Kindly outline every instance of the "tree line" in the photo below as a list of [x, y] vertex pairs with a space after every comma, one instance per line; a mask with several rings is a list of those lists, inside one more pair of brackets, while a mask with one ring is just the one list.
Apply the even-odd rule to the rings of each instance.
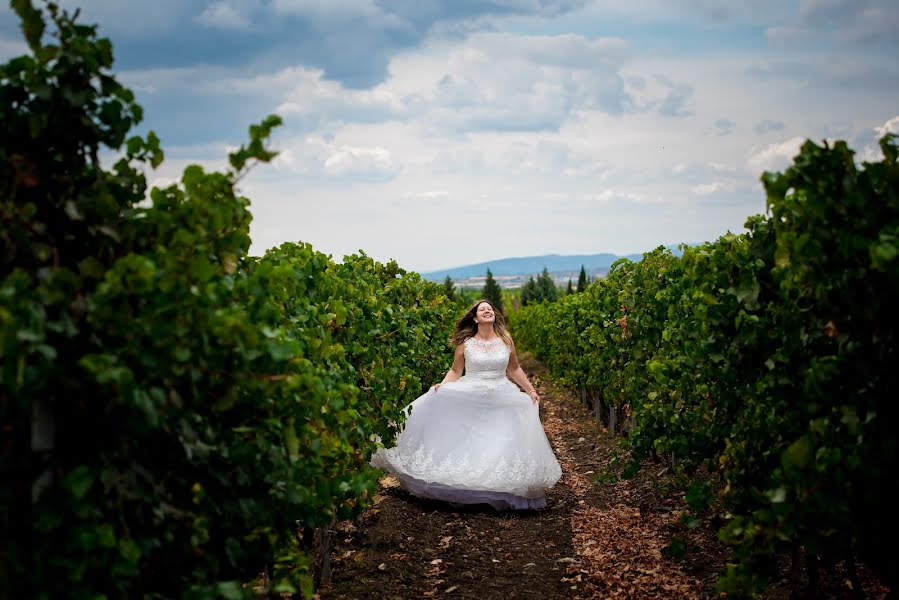
[[509, 290], [505, 292], [496, 281], [490, 269], [486, 271], [485, 284], [483, 288], [475, 289], [457, 288], [451, 277], [447, 275], [444, 280], [443, 287], [444, 294], [451, 299], [460, 301], [464, 304], [470, 304], [480, 298], [488, 300], [499, 310], [505, 314], [508, 309], [515, 310], [520, 307], [547, 302], [553, 302], [565, 295], [584, 292], [591, 281], [582, 264], [575, 289], [570, 278], [565, 288], [558, 287], [546, 267], [536, 278], [532, 274], [519, 290]]

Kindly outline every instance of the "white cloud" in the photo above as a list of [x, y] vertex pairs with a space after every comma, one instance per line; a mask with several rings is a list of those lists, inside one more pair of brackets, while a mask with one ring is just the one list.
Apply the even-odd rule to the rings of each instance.
[[382, 147], [366, 148], [360, 148], [348, 146], [339, 146], [331, 149], [331, 154], [324, 160], [323, 167], [326, 174], [333, 176], [358, 177], [379, 179], [392, 176], [395, 168], [390, 152]]
[[779, 120], [763, 119], [756, 124], [753, 128], [753, 131], [758, 134], [764, 134], [769, 132], [782, 131], [786, 128], [785, 124]]
[[875, 162], [883, 160], [884, 156], [878, 142], [884, 136], [889, 133], [899, 134], [899, 114], [889, 119], [882, 125], [873, 127], [873, 132], [876, 137], [874, 142], [865, 146], [858, 154], [857, 159], [859, 161]]
[[584, 197], [590, 202], [619, 206], [624, 204], [639, 205], [652, 205], [665, 204], [666, 200], [661, 196], [639, 192], [617, 189], [608, 189], [596, 194], [588, 194]]
[[279, 153], [274, 162], [275, 166], [281, 171], [279, 177], [290, 175], [308, 178], [324, 178], [336, 180], [355, 181], [383, 182], [395, 177], [400, 170], [401, 166], [388, 149], [380, 146], [364, 146], [338, 142], [319, 136], [310, 136], [303, 139], [292, 139], [278, 145]]
[[747, 161], [748, 166], [754, 171], [758, 172], [766, 170], [769, 171], [786, 167], [799, 152], [801, 146], [806, 139], [797, 136], [781, 142], [768, 145], [760, 149], [752, 151]]
[[691, 191], [695, 194], [702, 196], [710, 195], [721, 192], [731, 192], [735, 191], [736, 187], [732, 182], [715, 181], [710, 183], [702, 184], [693, 187]]
[[[221, 99], [241, 97], [276, 98], [265, 110], [283, 115], [288, 126], [308, 131], [325, 130], [348, 123], [417, 122], [432, 135], [441, 136], [480, 131], [553, 131], [592, 112], [614, 115], [653, 111], [666, 116], [690, 116], [691, 85], [657, 74], [648, 79], [630, 75], [626, 84], [621, 71], [629, 58], [628, 46], [617, 38], [590, 39], [574, 35], [540, 36], [500, 33], [476, 33], [462, 41], [436, 40], [421, 51], [397, 56], [390, 65], [388, 79], [368, 89], [352, 89], [326, 77], [323, 70], [298, 65], [250, 76], [237, 74], [224, 67], [189, 67], [132, 71], [123, 75], [128, 84], [147, 91], [187, 89]], [[589, 159], [567, 166], [571, 176], [596, 172]]]
[[378, 121], [407, 114], [413, 109], [414, 101], [394, 93], [386, 86], [382, 84], [372, 89], [362, 90], [345, 89], [340, 83], [324, 79], [322, 71], [295, 67], [283, 71], [272, 77], [267, 76], [255, 78], [251, 81], [241, 81], [225, 82], [225, 86], [233, 86], [237, 89], [260, 89], [260, 85], [273, 91], [288, 88], [276, 110], [287, 117], [291, 115], [309, 115], [322, 117], [326, 123], [330, 120], [343, 121]]
[[250, 28], [250, 21], [248, 16], [236, 8], [227, 0], [219, 0], [219, 1], [209, 4], [197, 18], [198, 22], [205, 26], [216, 28], [240, 30], [246, 30]]
[[725, 118], [721, 118], [715, 121], [714, 126], [716, 130], [717, 135], [727, 135], [733, 132], [736, 126], [735, 122], [729, 119]]
[[735, 167], [725, 164], [715, 162], [711, 162], [706, 165], [714, 171], [720, 173], [732, 173], [736, 171]]
[[659, 114], [670, 117], [683, 117], [692, 115], [693, 111], [689, 105], [693, 94], [693, 87], [687, 83], [679, 83], [671, 80], [668, 76], [661, 74], [655, 74], [651, 80], [652, 84], [647, 88], [642, 88], [638, 98], [638, 103], [642, 105], [642, 110], [656, 110]]
[[317, 18], [332, 19], [337, 20], [381, 16], [385, 14], [372, 0], [273, 0], [271, 6], [278, 13], [288, 15], [298, 15]]
[[[227, 79], [230, 72], [227, 68], [198, 65], [196, 66], [168, 67], [134, 70], [122, 70], [117, 73], [117, 77], [122, 84], [134, 89], [154, 93], [163, 91], [170, 93], [177, 89], [188, 89], [193, 92], [218, 91], [221, 80]], [[231, 89], [232, 93], [237, 90]]]
[[[275, 110], [289, 119], [321, 125], [349, 122], [375, 122], [390, 119], [423, 121], [432, 131], [455, 132], [486, 130], [509, 131], [553, 130], [582, 111], [598, 111], [617, 115], [634, 108], [618, 69], [627, 57], [626, 46], [616, 38], [591, 40], [578, 36], [526, 36], [479, 32], [460, 43], [436, 42], [421, 54], [412, 57], [401, 55], [391, 63], [389, 79], [369, 89], [350, 89], [335, 81], [326, 79], [322, 70], [296, 66], [251, 77], [236, 77], [218, 70], [207, 78], [192, 79], [194, 87], [222, 94], [258, 94], [260, 90], [281, 96]], [[641, 93], [648, 103], [658, 106], [666, 102], [674, 82], [656, 89]], [[159, 70], [140, 79], [158, 80]]]
[[532, 130], [555, 129], [578, 111], [591, 110], [620, 114], [630, 102], [618, 69], [625, 56], [623, 43], [616, 39], [589, 40], [579, 36], [526, 36], [490, 33], [480, 33], [471, 36], [461, 44], [447, 49], [432, 62], [433, 73], [440, 73], [420, 97], [428, 106], [426, 113], [429, 122], [455, 131], [482, 130]]
[[899, 115], [896, 115], [888, 120], [881, 126], [874, 127], [878, 136], [881, 137], [889, 133], [894, 133], [899, 134]]
[[451, 192], [441, 189], [439, 190], [430, 190], [422, 192], [411, 192], [405, 195], [406, 198], [423, 200], [428, 201], [443, 201], [451, 198]]
[[603, 64], [615, 67], [625, 60], [630, 53], [629, 44], [619, 37], [604, 37], [596, 39], [589, 39], [581, 35], [563, 34], [548, 36], [525, 35], [499, 32], [486, 32], [472, 34], [468, 40], [468, 48], [492, 57], [511, 56], [535, 65], [576, 69], [594, 69]]

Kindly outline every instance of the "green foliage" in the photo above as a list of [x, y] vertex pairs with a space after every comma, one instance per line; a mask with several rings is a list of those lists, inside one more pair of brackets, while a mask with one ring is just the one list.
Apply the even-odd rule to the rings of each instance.
[[456, 290], [457, 296], [456, 300], [461, 306], [468, 307], [481, 297], [481, 289], [458, 287]]
[[536, 281], [531, 275], [521, 288], [520, 301], [522, 306], [527, 306], [536, 302], [536, 299], [538, 294]]
[[537, 301], [540, 302], [544, 301], [553, 302], [557, 300], [558, 296], [558, 291], [554, 282], [548, 272], [547, 268], [544, 267], [543, 271], [541, 273], [537, 278], [536, 282], [537, 294]]
[[544, 302], [554, 302], [560, 296], [553, 280], [549, 274], [546, 267], [537, 278], [530, 277], [522, 288], [521, 297], [521, 303], [523, 307], [532, 304], [538, 304]]
[[486, 276], [485, 285], [482, 291], [482, 298], [488, 300], [498, 312], [505, 313], [502, 295], [502, 291], [500, 287], [493, 277], [492, 273], [488, 267]]
[[582, 265], [579, 275], [577, 283], [576, 292], [579, 293], [585, 291], [589, 283], [584, 266]]
[[737, 595], [760, 591], [773, 571], [775, 554], [799, 546], [828, 560], [838, 560], [857, 552], [894, 586], [899, 520], [890, 507], [895, 489], [890, 480], [899, 465], [894, 424], [897, 418], [896, 336], [899, 323], [894, 307], [899, 297], [899, 171], [896, 135], [881, 139], [884, 161], [857, 165], [845, 142], [829, 147], [807, 142], [789, 170], [762, 175], [771, 215], [748, 218], [746, 235], [729, 234], [699, 247], [685, 247], [679, 259], [660, 246], [637, 263], [617, 261], [606, 278], [554, 304], [530, 305], [512, 316], [512, 326], [519, 344], [535, 352], [564, 384], [589, 391], [614, 406], [626, 406], [634, 418], [625, 443], [634, 470], [647, 455], [670, 458], [683, 474], [706, 468], [717, 472], [723, 484], [717, 501], [699, 480], [688, 487], [687, 501], [696, 514], [717, 506], [726, 522], [719, 536], [735, 546], [735, 562], [720, 579], [721, 589]]
[[459, 298], [453, 281], [448, 275], [447, 275], [443, 283], [443, 292], [452, 302]]
[[[0, 67], [0, 211], [4, 216], [0, 239], [0, 418], [5, 426], [0, 454], [0, 524], [4, 545], [0, 592], [5, 597], [246, 597], [253, 593], [241, 585], [268, 565], [278, 589], [312, 595], [311, 558], [297, 531], [356, 514], [371, 497], [378, 473], [366, 465], [378, 437], [390, 442], [404, 406], [443, 374], [451, 358], [446, 339], [458, 310], [436, 285], [362, 255], [348, 257], [340, 264], [302, 244], [286, 244], [259, 258], [249, 257], [249, 201], [235, 193], [235, 185], [253, 164], [272, 160], [265, 141], [281, 119], [273, 116], [250, 128], [250, 142], [229, 156], [230, 169], [220, 174], [189, 165], [177, 184], [147, 192], [144, 169], [162, 163], [157, 136], [127, 137], [142, 115], [133, 95], [111, 76], [112, 45], [50, 3], [47, 10], [57, 43], [43, 45], [44, 14], [25, 1], [16, 2], [31, 52]], [[97, 158], [103, 147], [121, 156], [108, 171]]]

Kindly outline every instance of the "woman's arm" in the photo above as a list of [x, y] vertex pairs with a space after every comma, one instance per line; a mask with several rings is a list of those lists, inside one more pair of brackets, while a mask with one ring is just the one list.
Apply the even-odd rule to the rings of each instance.
[[464, 344], [460, 344], [456, 346], [453, 364], [446, 374], [444, 378], [440, 383], [433, 386], [433, 390], [437, 391], [441, 385], [458, 380], [462, 376], [464, 369]]
[[508, 377], [520, 387], [524, 392], [529, 394], [533, 402], [537, 403], [540, 399], [535, 387], [530, 382], [526, 374], [521, 368], [517, 358], [517, 354], [513, 342], [507, 370]]

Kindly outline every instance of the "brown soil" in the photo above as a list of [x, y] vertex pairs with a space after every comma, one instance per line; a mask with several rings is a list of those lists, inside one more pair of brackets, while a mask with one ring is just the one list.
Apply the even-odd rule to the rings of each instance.
[[[521, 363], [541, 392], [541, 420], [564, 472], [561, 480], [547, 495], [548, 506], [541, 511], [500, 513], [487, 506], [459, 509], [444, 503], [416, 498], [398, 487], [396, 478], [385, 476], [374, 505], [353, 522], [339, 523], [334, 547], [332, 580], [319, 590], [319, 599], [402, 599], [440, 597], [489, 599], [546, 598], [714, 598], [716, 578], [730, 556], [730, 549], [717, 540], [714, 527], [707, 524], [688, 530], [677, 524], [686, 507], [683, 498], [662, 464], [647, 464], [633, 479], [602, 484], [596, 480], [614, 454], [616, 443], [571, 393], [554, 385], [540, 364], [525, 355]], [[845, 578], [838, 573], [822, 577], [818, 598], [851, 597]], [[784, 579], [771, 584], [765, 598], [789, 598], [791, 589], [784, 569]], [[888, 597], [889, 592], [863, 571], [862, 580], [867, 597]], [[684, 539], [688, 553], [675, 559], [663, 551], [674, 534]]]

